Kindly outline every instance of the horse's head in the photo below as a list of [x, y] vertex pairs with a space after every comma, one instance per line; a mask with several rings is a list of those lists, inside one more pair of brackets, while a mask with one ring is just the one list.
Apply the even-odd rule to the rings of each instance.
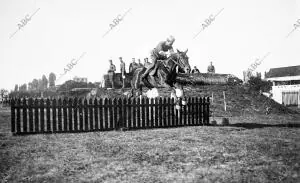
[[176, 63], [178, 66], [178, 68], [179, 72], [188, 73], [190, 73], [191, 69], [190, 65], [189, 64], [188, 58], [189, 60], [189, 58], [186, 53], [187, 53], [188, 49], [186, 51], [182, 52], [177, 49], [177, 53], [174, 54], [175, 60], [176, 58]]

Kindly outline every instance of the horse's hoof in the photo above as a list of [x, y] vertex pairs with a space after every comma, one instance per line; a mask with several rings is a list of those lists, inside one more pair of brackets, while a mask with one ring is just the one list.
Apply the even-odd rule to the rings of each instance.
[[182, 101], [182, 105], [186, 106], [185, 105], [188, 103], [186, 101]]

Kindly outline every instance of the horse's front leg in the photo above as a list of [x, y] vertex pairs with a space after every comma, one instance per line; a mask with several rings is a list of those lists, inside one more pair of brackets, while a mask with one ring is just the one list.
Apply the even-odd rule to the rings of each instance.
[[182, 100], [181, 104], [184, 105], [188, 104], [187, 103], [185, 99], [185, 93], [182, 85], [181, 85], [177, 83], [175, 83], [175, 86], [174, 84], [177, 98], [181, 98]]

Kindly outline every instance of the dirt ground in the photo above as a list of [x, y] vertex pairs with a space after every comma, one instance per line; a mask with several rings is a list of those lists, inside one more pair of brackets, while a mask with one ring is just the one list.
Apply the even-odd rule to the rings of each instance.
[[1, 109], [0, 114], [0, 182], [300, 182], [300, 120], [290, 119], [283, 116], [257, 116], [231, 117], [229, 126], [207, 126], [128, 131], [94, 132], [89, 133], [55, 134], [19, 136], [12, 136], [10, 132], [10, 109]]

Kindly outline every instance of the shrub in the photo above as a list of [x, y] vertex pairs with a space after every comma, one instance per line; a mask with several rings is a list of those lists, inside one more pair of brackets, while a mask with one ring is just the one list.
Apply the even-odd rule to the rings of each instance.
[[248, 84], [250, 88], [250, 90], [255, 91], [269, 92], [271, 90], [272, 84], [270, 81], [267, 81], [263, 80], [259, 77], [252, 77], [254, 76], [250, 77], [250, 80], [249, 78]]

